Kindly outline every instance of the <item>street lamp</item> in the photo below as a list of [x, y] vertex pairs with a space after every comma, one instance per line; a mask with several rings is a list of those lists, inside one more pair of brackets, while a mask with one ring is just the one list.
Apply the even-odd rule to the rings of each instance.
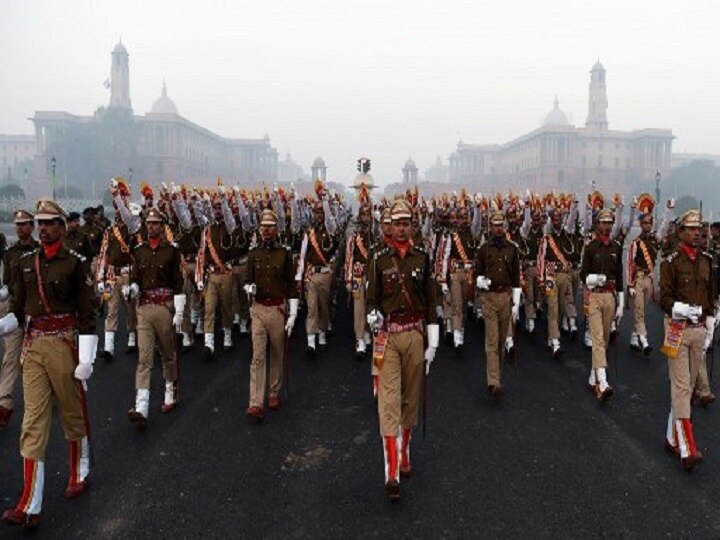
[[655, 193], [656, 199], [656, 203], [654, 209], [654, 220], [657, 224], [657, 209], [660, 202], [660, 185], [661, 175], [659, 171], [660, 170], [656, 170], [655, 180], [656, 184]]
[[55, 157], [56, 156], [52, 156], [51, 161], [51, 167], [52, 175], [51, 179], [52, 193], [53, 200], [55, 200], [55, 193], [56, 173], [56, 169], [57, 161]]
[[128, 174], [128, 185], [131, 189], [132, 186], [133, 167], [129, 167]]

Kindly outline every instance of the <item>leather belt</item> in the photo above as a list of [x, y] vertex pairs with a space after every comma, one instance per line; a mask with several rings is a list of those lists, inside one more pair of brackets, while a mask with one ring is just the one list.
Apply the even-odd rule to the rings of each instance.
[[423, 322], [424, 318], [423, 314], [416, 312], [408, 311], [403, 312], [397, 312], [389, 314], [387, 320], [388, 324], [397, 324], [401, 325], [408, 324], [412, 324], [418, 322]]
[[224, 265], [226, 266], [218, 267], [211, 265], [208, 267], [208, 271], [213, 274], [225, 274], [231, 271], [231, 266], [228, 262]]
[[511, 287], [507, 286], [497, 286], [491, 285], [488, 290], [488, 292], [499, 293], [509, 293], [511, 289]]
[[314, 273], [322, 273], [322, 274], [331, 272], [331, 268], [328, 266], [312, 266]]
[[173, 289], [165, 288], [155, 288], [141, 291], [139, 303], [141, 306], [147, 304], [163, 304], [174, 301], [174, 293]]
[[604, 292], [611, 293], [616, 293], [616, 286], [614, 281], [608, 281], [604, 284], [606, 285], [594, 287], [591, 291], [593, 293], [600, 293]]

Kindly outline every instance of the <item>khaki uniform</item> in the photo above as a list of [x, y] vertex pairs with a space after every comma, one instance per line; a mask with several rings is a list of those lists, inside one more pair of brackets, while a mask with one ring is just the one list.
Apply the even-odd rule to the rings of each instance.
[[540, 244], [537, 261], [539, 287], [545, 287], [545, 292], [548, 308], [548, 336], [551, 340], [560, 338], [559, 321], [563, 315], [574, 318], [577, 314], [572, 294], [571, 257], [576, 252], [577, 247], [572, 236], [562, 230], [558, 233], [552, 232], [544, 236]]
[[396, 437], [400, 428], [411, 428], [417, 423], [419, 398], [421, 390], [423, 370], [424, 328], [426, 322], [434, 319], [435, 297], [435, 284], [432, 278], [432, 269], [428, 254], [420, 248], [411, 246], [403, 259], [394, 247], [385, 248], [376, 254], [369, 280], [367, 296], [367, 311], [378, 310], [384, 317], [387, 339], [382, 365], [379, 369], [380, 390], [378, 397], [378, 408], [380, 432], [382, 436]]
[[616, 311], [616, 300], [615, 293], [623, 291], [622, 247], [616, 240], [610, 240], [606, 246], [600, 239], [595, 238], [585, 247], [582, 258], [580, 277], [584, 284], [588, 274], [602, 274], [606, 276], [606, 282], [604, 286], [595, 288], [590, 291], [588, 319], [592, 340], [592, 369], [596, 370], [607, 366], [607, 347], [609, 342], [612, 324]]
[[64, 244], [67, 249], [72, 250], [91, 260], [95, 253], [90, 241], [90, 240], [84, 232], [77, 227], [75, 230], [71, 231], [68, 230], [63, 240]]
[[537, 259], [540, 243], [543, 235], [541, 227], [529, 229], [526, 239], [520, 234], [514, 234], [510, 237], [519, 247], [522, 275], [521, 283], [523, 287], [525, 314], [526, 319], [536, 319], [536, 302], [539, 298], [538, 291], [538, 282]]
[[[81, 440], [86, 434], [86, 419], [84, 415], [84, 392], [81, 383], [73, 377], [77, 361], [76, 334], [95, 334], [95, 324], [92, 315], [92, 279], [85, 258], [62, 247], [53, 258], [47, 259], [42, 248], [29, 252], [19, 259], [15, 268], [14, 289], [9, 306], [19, 322], [25, 321], [27, 331], [21, 356], [25, 407], [19, 451], [26, 459], [43, 460], [49, 436], [53, 401], [58, 404], [66, 439], [72, 442]], [[45, 300], [40, 295], [36, 264], [38, 265]]]
[[353, 299], [353, 325], [356, 341], [363, 340], [367, 331], [366, 314], [366, 291], [367, 269], [371, 248], [370, 235], [369, 231], [361, 231], [353, 234], [349, 237], [346, 247], [344, 273], [344, 281]]
[[[13, 394], [15, 383], [20, 372], [20, 359], [24, 334], [22, 326], [22, 321], [18, 318], [19, 328], [3, 338], [4, 346], [4, 352], [0, 374], [0, 406], [13, 410]], [[16, 243], [5, 251], [3, 276], [3, 281], [8, 287], [11, 296], [17, 285], [13, 281], [16, 275], [16, 267], [21, 256], [35, 250], [39, 244], [33, 239], [29, 245], [23, 245]], [[2, 317], [9, 312], [11, 297], [7, 301], [0, 304], [0, 310]]]
[[286, 304], [287, 300], [298, 296], [294, 281], [295, 273], [291, 252], [289, 248], [274, 241], [267, 244], [263, 243], [249, 252], [247, 264], [247, 281], [256, 285], [256, 294], [254, 303], [251, 309], [252, 326], [253, 355], [250, 367], [250, 384], [249, 407], [264, 407], [266, 387], [266, 349], [269, 343], [270, 352], [269, 359], [269, 383], [268, 393], [270, 397], [278, 397], [283, 383], [283, 357], [285, 340]]
[[225, 330], [231, 330], [233, 321], [232, 295], [233, 278], [230, 265], [233, 255], [233, 238], [228, 232], [224, 222], [218, 222], [210, 225], [206, 228], [206, 247], [204, 255], [205, 267], [207, 271], [207, 282], [205, 286], [205, 303], [204, 330], [205, 334], [212, 334], [215, 330], [215, 313], [219, 303], [222, 320], [222, 325]]
[[464, 329], [468, 300], [474, 291], [473, 280], [473, 261], [475, 254], [476, 241], [470, 231], [450, 232], [448, 240], [450, 248], [448, 266], [450, 297], [450, 306], [453, 330]]
[[[306, 321], [306, 331], [308, 335], [327, 332], [330, 314], [330, 297], [333, 275], [334, 258], [337, 250], [337, 241], [327, 230], [324, 225], [309, 228], [302, 243], [305, 248], [304, 261], [302, 252], [299, 265], [303, 265], [302, 271], [306, 286], [306, 298], [308, 311]], [[296, 279], [300, 276], [296, 272]]]
[[182, 331], [191, 336], [193, 335], [193, 323], [196, 323], [200, 316], [200, 312], [202, 308], [202, 298], [195, 285], [195, 272], [197, 255], [200, 243], [201, 231], [200, 226], [194, 225], [188, 231], [179, 229], [175, 237], [177, 243], [184, 260], [183, 273], [183, 292], [186, 296], [186, 303], [183, 316]]
[[249, 300], [243, 289], [244, 285], [248, 282], [248, 254], [252, 245], [252, 233], [244, 231], [239, 225], [233, 233], [234, 257], [234, 263], [232, 267], [233, 281], [233, 306], [232, 310], [233, 314], [239, 316], [240, 321], [246, 321], [250, 318], [249, 305]]
[[645, 320], [645, 315], [648, 303], [654, 298], [654, 274], [655, 264], [661, 247], [655, 232], [641, 233], [631, 244], [628, 253], [628, 288], [634, 288], [635, 294], [632, 299], [633, 305], [634, 319], [633, 334], [647, 336], [647, 331]]
[[181, 255], [177, 246], [162, 239], [154, 250], [149, 243], [139, 243], [134, 250], [135, 263], [132, 268], [130, 282], [138, 284], [140, 291], [137, 310], [138, 320], [138, 338], [139, 356], [136, 374], [136, 389], [149, 389], [151, 377], [156, 335], [162, 360], [164, 378], [168, 382], [176, 382], [178, 372], [176, 352], [174, 343], [175, 333], [172, 322], [174, 309], [173, 301], [176, 294], [182, 294], [183, 286], [183, 278], [181, 268]]
[[98, 278], [102, 277], [107, 280], [110, 276], [114, 276], [115, 281], [111, 284], [112, 290], [107, 300], [108, 310], [105, 322], [105, 332], [117, 332], [120, 303], [124, 304], [126, 315], [126, 325], [128, 332], [135, 332], [137, 324], [137, 302], [133, 299], [125, 300], [121, 293], [123, 286], [129, 285], [129, 275], [133, 260], [132, 251], [134, 246], [140, 241], [137, 235], [130, 235], [127, 226], [123, 223], [118, 221], [104, 232], [100, 252], [102, 258], [98, 262], [100, 266], [98, 274]]
[[489, 238], [486, 243], [477, 250], [475, 261], [475, 271], [477, 276], [485, 276], [491, 280], [490, 290], [481, 293], [482, 310], [485, 321], [485, 343], [487, 383], [489, 387], [501, 387], [501, 353], [507, 334], [511, 318], [511, 289], [520, 287], [520, 267], [519, 252], [516, 244], [502, 236]]
[[[660, 278], [660, 306], [669, 317], [675, 302], [681, 302], [702, 307], [702, 313], [713, 313], [716, 285], [711, 266], [711, 257], [708, 253], [699, 251], [694, 262], [682, 249], [678, 249], [661, 263]], [[668, 358], [669, 373], [671, 386], [672, 415], [676, 419], [690, 418], [692, 392], [697, 380], [700, 364], [704, 362], [703, 348], [705, 339], [705, 326], [703, 322], [693, 325], [688, 321], [683, 331], [679, 353], [676, 359]]]

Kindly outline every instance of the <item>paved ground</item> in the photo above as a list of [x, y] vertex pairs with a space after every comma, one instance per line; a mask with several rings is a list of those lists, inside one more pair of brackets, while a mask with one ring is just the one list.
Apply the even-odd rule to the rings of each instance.
[[[482, 332], [471, 322], [464, 358], [458, 359], [446, 345], [440, 348], [430, 379], [430, 409], [425, 440], [418, 430], [413, 447], [414, 477], [402, 483], [402, 501], [395, 505], [386, 500], [383, 490], [383, 463], [367, 363], [353, 360], [348, 312], [338, 311], [335, 336], [314, 362], [303, 358], [304, 328], [300, 322], [293, 340], [290, 397], [279, 412], [269, 412], [264, 425], [249, 424], [244, 415], [248, 393], [249, 340], [237, 341], [236, 349], [207, 364], [200, 359], [199, 348], [182, 359], [182, 405], [171, 414], [161, 416], [162, 384], [160, 368], [154, 372], [149, 429], [141, 434], [127, 421], [126, 412], [133, 403], [134, 359], [121, 353], [113, 364], [98, 363], [89, 390], [96, 463], [92, 471], [92, 488], [82, 498], [68, 502], [61, 496], [67, 479], [67, 450], [57, 418], [48, 450], [44, 510], [39, 536], [57, 538], [247, 538], [341, 537], [634, 538], [720, 538], [720, 420], [720, 405], [695, 411], [696, 437], [707, 461], [689, 475], [661, 448], [669, 404], [666, 360], [658, 352], [645, 359], [627, 349], [628, 318], [623, 326], [617, 364], [608, 371], [617, 393], [611, 403], [601, 405], [585, 387], [590, 356], [579, 343], [568, 347], [565, 361], [555, 363], [540, 342], [521, 337], [517, 362], [504, 366], [505, 397], [500, 406], [491, 405], [486, 396]], [[20, 425], [19, 413], [8, 430], [0, 433], [0, 504], [13, 505], [22, 486], [21, 463], [17, 450]], [[0, 537], [20, 537], [22, 531], [2, 528]], [[661, 320], [656, 312], [650, 322], [657, 333]]]

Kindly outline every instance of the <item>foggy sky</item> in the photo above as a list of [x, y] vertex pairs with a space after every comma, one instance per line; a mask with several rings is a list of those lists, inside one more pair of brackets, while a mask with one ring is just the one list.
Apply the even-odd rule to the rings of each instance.
[[607, 70], [609, 129], [671, 128], [675, 135], [674, 152], [720, 152], [717, 128], [720, 123], [720, 70], [718, 66], [720, 3], [709, 0], [673, 2], [611, 0], [599, 3], [560, 1], [508, 1], [504, 2], [391, 0], [373, 1], [175, 1], [3, 0], [0, 4], [0, 133], [33, 133], [29, 120], [35, 110], [64, 110], [77, 114], [90, 114], [110, 97], [103, 83], [110, 75], [110, 52], [121, 37], [129, 52], [131, 100], [135, 114], [145, 114], [160, 94], [163, 78], [182, 116], [225, 137], [261, 137], [268, 133], [282, 160], [288, 150], [307, 172], [317, 154], [325, 157], [331, 180], [348, 182], [355, 176], [355, 160], [363, 154], [373, 158], [373, 175], [381, 184], [397, 181], [406, 158], [412, 156], [421, 171], [454, 150], [458, 140], [477, 144], [506, 142], [539, 126], [557, 94], [573, 125], [584, 125], [587, 112], [589, 70], [598, 57]]

